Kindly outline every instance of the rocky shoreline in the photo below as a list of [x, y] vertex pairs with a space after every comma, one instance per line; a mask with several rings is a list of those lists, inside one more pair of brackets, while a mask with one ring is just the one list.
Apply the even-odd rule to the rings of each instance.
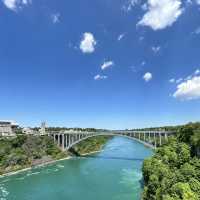
[[[26, 168], [11, 172], [0, 175], [0, 179], [1, 178], [14, 175], [18, 174], [22, 172], [28, 171], [36, 168], [43, 167], [47, 165], [53, 164], [58, 162], [61, 161], [71, 159], [76, 157], [71, 156], [67, 156], [67, 157], [61, 159], [55, 160], [52, 159], [52, 160], [45, 161], [41, 159], [39, 159], [41, 160], [36, 162], [31, 166]], [[87, 153], [81, 155], [81, 156], [85, 156], [101, 152], [104, 150], [100, 150], [98, 151], [94, 151]]]

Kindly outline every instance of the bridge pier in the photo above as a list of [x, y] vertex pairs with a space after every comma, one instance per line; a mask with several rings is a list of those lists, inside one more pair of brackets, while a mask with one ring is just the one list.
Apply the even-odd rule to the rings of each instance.
[[65, 148], [65, 144], [64, 139], [65, 135], [63, 133], [62, 135], [62, 149], [64, 152]]
[[157, 144], [156, 139], [156, 133], [154, 131], [154, 145], [155, 149], [157, 145], [156, 142]]
[[58, 146], [60, 146], [60, 134], [58, 134]]
[[56, 142], [56, 136], [57, 135], [53, 134], [53, 140], [55, 144]]
[[162, 135], [159, 131], [159, 135], [160, 147], [162, 144]]
[[165, 134], [165, 140], [167, 143], [168, 140], [168, 136], [166, 132]]
[[148, 135], [149, 137], [149, 142], [151, 142], [151, 137], [150, 133], [151, 135], [150, 131]]

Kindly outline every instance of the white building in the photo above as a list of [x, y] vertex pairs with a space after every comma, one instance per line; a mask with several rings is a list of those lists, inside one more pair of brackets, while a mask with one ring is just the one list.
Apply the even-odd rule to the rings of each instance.
[[0, 120], [0, 136], [11, 137], [9, 136], [13, 136], [17, 135], [15, 134], [15, 130], [18, 126], [19, 125], [15, 122], [14, 121]]
[[28, 135], [33, 135], [34, 133], [34, 132], [31, 128], [27, 127], [26, 127], [22, 129], [22, 133]]
[[41, 124], [41, 128], [39, 130], [40, 135], [45, 135], [46, 133], [46, 129], [45, 131], [46, 127], [46, 122], [42, 122]]

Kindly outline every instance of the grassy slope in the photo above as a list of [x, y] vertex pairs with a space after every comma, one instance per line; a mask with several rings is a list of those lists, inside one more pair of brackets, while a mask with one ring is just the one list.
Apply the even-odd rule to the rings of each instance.
[[89, 138], [74, 146], [71, 150], [71, 152], [72, 152], [78, 155], [81, 155], [97, 151], [100, 151], [105, 143], [112, 137], [108, 136], [97, 136], [95, 137]]

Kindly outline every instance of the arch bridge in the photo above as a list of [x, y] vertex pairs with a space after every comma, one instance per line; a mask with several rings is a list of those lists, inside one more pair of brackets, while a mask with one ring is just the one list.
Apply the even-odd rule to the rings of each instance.
[[121, 136], [129, 138], [139, 142], [151, 148], [156, 148], [167, 142], [168, 138], [168, 136], [172, 135], [174, 133], [167, 131], [159, 131], [153, 130], [155, 131], [151, 131], [145, 130], [147, 131], [108, 131], [88, 132], [84, 131], [80, 132], [76, 131], [72, 131], [54, 132], [48, 133], [49, 136], [53, 137], [54, 141], [57, 145], [59, 147], [64, 151], [68, 150], [69, 149], [73, 146], [81, 142], [82, 141], [92, 137], [101, 136]]

